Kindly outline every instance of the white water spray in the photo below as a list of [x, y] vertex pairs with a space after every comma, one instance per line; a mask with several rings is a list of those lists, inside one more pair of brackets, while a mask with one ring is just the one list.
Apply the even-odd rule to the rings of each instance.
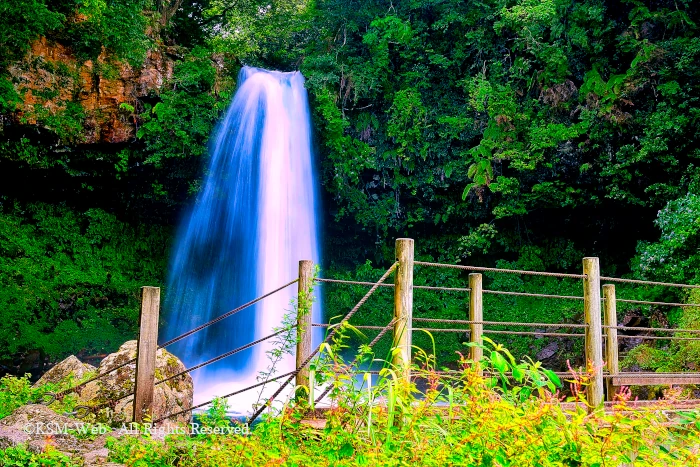
[[[303, 76], [299, 72], [283, 73], [245, 67], [239, 75], [239, 88], [213, 140], [203, 188], [194, 206], [182, 222], [173, 254], [165, 303], [167, 316], [166, 337], [174, 337], [298, 277], [298, 260], [311, 259], [316, 263], [320, 261], [317, 216], [317, 187], [311, 146], [309, 110]], [[189, 337], [169, 349], [189, 367], [270, 334], [290, 309], [297, 290], [295, 285], [265, 299], [259, 303]], [[196, 404], [255, 384], [258, 373], [269, 365], [266, 354], [272, 345], [267, 342], [194, 372]], [[229, 404], [244, 413], [258, 397], [258, 390], [253, 390], [230, 399]], [[294, 370], [294, 356], [287, 356], [278, 363], [272, 376]], [[314, 306], [314, 319], [318, 322], [321, 312], [317, 301]], [[271, 383], [266, 393], [276, 389], [276, 383]]]

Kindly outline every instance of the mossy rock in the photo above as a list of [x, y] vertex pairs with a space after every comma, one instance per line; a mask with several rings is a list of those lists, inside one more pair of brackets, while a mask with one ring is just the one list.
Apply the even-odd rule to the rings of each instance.
[[[106, 372], [136, 358], [137, 340], [132, 340], [123, 344], [118, 351], [107, 356], [100, 364], [98, 373], [108, 373], [99, 380], [88, 384], [79, 392], [80, 404], [91, 406], [102, 406], [133, 391], [135, 386], [136, 363], [130, 363], [110, 373]], [[155, 386], [152, 417], [155, 420], [191, 407], [193, 403], [193, 381], [189, 374], [184, 374]], [[129, 396], [117, 402], [114, 408], [105, 408], [95, 413], [97, 421], [114, 425], [131, 422], [133, 418], [133, 396]], [[158, 349], [156, 356], [155, 383], [185, 370], [185, 366], [177, 357], [163, 349]], [[191, 414], [187, 412], [169, 419], [175, 423], [189, 423]]]

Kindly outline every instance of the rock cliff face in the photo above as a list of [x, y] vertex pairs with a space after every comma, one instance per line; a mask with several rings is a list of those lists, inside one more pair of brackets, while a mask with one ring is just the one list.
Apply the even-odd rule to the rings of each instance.
[[134, 111], [138, 106], [138, 99], [158, 91], [172, 75], [174, 61], [161, 49], [150, 50], [142, 66], [135, 68], [125, 63], [111, 61], [103, 50], [97, 60], [81, 63], [66, 46], [41, 38], [32, 44], [30, 51], [25, 59], [10, 69], [17, 90], [24, 98], [18, 113], [18, 120], [26, 124], [36, 124], [67, 110], [71, 104], [78, 104], [80, 109], [73, 107], [73, 111], [82, 109], [84, 127], [77, 142], [85, 144], [126, 142], [135, 137], [136, 125]]

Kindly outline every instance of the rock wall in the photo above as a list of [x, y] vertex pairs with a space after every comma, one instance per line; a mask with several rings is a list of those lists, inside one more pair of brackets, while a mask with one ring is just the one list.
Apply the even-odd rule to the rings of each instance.
[[96, 61], [79, 62], [69, 48], [41, 37], [32, 44], [30, 51], [23, 61], [9, 68], [17, 90], [24, 98], [16, 117], [19, 122], [32, 125], [39, 124], [49, 116], [65, 111], [70, 101], [79, 104], [85, 114], [84, 129], [78, 142], [86, 144], [126, 142], [135, 137], [136, 125], [134, 109], [138, 110], [138, 100], [160, 90], [172, 76], [174, 60], [168, 55], [167, 50], [157, 48], [149, 51], [141, 67], [135, 68], [126, 63], [115, 62], [103, 51]]

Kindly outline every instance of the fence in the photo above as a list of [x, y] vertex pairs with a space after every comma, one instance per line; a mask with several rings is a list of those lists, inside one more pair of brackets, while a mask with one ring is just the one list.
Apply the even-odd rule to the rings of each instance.
[[[394, 353], [393, 363], [403, 369], [404, 378], [410, 378], [411, 344], [411, 331], [424, 330], [431, 332], [458, 332], [468, 334], [471, 343], [481, 343], [484, 334], [579, 338], [584, 340], [585, 361], [590, 363], [591, 375], [590, 383], [586, 388], [586, 396], [591, 407], [597, 407], [606, 399], [611, 400], [617, 386], [648, 385], [700, 384], [700, 373], [661, 373], [619, 372], [618, 339], [700, 341], [700, 337], [652, 336], [634, 336], [620, 335], [619, 331], [643, 331], [698, 334], [700, 330], [621, 326], [617, 325], [617, 303], [680, 307], [700, 306], [696, 304], [620, 299], [616, 297], [615, 284], [606, 284], [601, 287], [601, 281], [606, 282], [686, 288], [700, 288], [700, 286], [652, 281], [647, 281], [600, 276], [599, 258], [583, 258], [581, 274], [573, 274], [494, 268], [436, 263], [414, 260], [414, 241], [410, 239], [397, 239], [396, 244], [397, 267], [394, 288], [394, 306], [393, 345], [400, 350]], [[550, 299], [575, 300], [583, 302], [584, 323], [528, 323], [484, 320], [484, 294], [535, 297]], [[502, 274], [517, 274], [581, 280], [581, 296], [483, 289], [483, 272]], [[413, 289], [437, 290], [469, 293], [469, 320], [463, 320], [417, 317], [413, 316]], [[414, 266], [434, 268], [451, 268], [469, 271], [469, 286], [465, 288], [413, 285]], [[581, 330], [576, 332], [522, 331], [484, 328], [491, 327], [519, 327]], [[422, 322], [465, 326], [469, 328], [422, 328], [413, 326], [413, 322]], [[374, 285], [369, 282], [322, 279], [318, 282], [359, 285]], [[483, 347], [472, 346], [470, 358], [476, 362], [483, 358]], [[364, 327], [381, 329], [381, 325]], [[392, 283], [381, 285], [391, 287]]]
[[[624, 373], [619, 371], [618, 341], [629, 337], [618, 331], [646, 331], [699, 334], [700, 330], [617, 326], [617, 302], [662, 306], [700, 306], [693, 304], [617, 299], [614, 283], [601, 286], [601, 281], [606, 282], [686, 288], [700, 288], [700, 286], [616, 278], [600, 276], [599, 258], [583, 258], [582, 274], [570, 274], [435, 263], [414, 260], [414, 241], [410, 239], [396, 239], [396, 262], [375, 282], [350, 281], [328, 278], [316, 278], [319, 283], [362, 285], [370, 287], [368, 291], [338, 324], [347, 323], [380, 286], [394, 288], [393, 316], [385, 326], [357, 326], [381, 331], [369, 345], [374, 346], [383, 336], [392, 330], [392, 363], [408, 381], [411, 377], [411, 355], [412, 331], [426, 329], [413, 327], [413, 321], [467, 327], [449, 328], [429, 328], [429, 332], [454, 332], [467, 333], [471, 342], [480, 344], [484, 335], [495, 334], [584, 338], [585, 360], [590, 364], [590, 383], [585, 390], [590, 408], [600, 407], [606, 396], [610, 399], [616, 386], [682, 384], [700, 384], [700, 373]], [[299, 277], [247, 303], [162, 344], [157, 346], [160, 290], [154, 287], [142, 287], [139, 338], [136, 358], [116, 366], [80, 384], [55, 394], [48, 394], [47, 404], [130, 364], [136, 364], [135, 389], [101, 405], [77, 407], [74, 413], [79, 417], [134, 395], [133, 420], [139, 423], [151, 414], [155, 386], [228, 357], [295, 328], [297, 333], [296, 368], [290, 371], [221, 397], [226, 398], [281, 380], [285, 380], [269, 399], [268, 403], [276, 399], [289, 384], [313, 388], [314, 384], [308, 368], [310, 362], [318, 355], [323, 344], [313, 348], [311, 328], [316, 327], [330, 327], [323, 343], [330, 342], [340, 326], [311, 322], [313, 275], [313, 262], [303, 259], [299, 264]], [[263, 300], [296, 283], [297, 287], [297, 323], [163, 379], [155, 381], [156, 352]], [[528, 323], [484, 320], [484, 294], [536, 297], [544, 299], [578, 300], [583, 303], [584, 323]], [[582, 280], [581, 296], [483, 289], [482, 272], [542, 276]], [[419, 289], [468, 293], [469, 320], [456, 320], [413, 316], [413, 289]], [[414, 284], [414, 266], [433, 268], [450, 268], [469, 271], [468, 287], [445, 287]], [[635, 338], [695, 341], [700, 338], [671, 336], [634, 336]], [[208, 405], [211, 401], [160, 417], [155, 423]], [[476, 345], [470, 348], [470, 358], [476, 362], [483, 358], [483, 348]], [[490, 328], [495, 327], [530, 327], [538, 331], [519, 331]], [[541, 328], [581, 330], [577, 332], [541, 332]], [[248, 422], [255, 420], [268, 404], [256, 408]], [[321, 401], [328, 393], [329, 387], [315, 401]], [[394, 272], [394, 284], [385, 283]]]

